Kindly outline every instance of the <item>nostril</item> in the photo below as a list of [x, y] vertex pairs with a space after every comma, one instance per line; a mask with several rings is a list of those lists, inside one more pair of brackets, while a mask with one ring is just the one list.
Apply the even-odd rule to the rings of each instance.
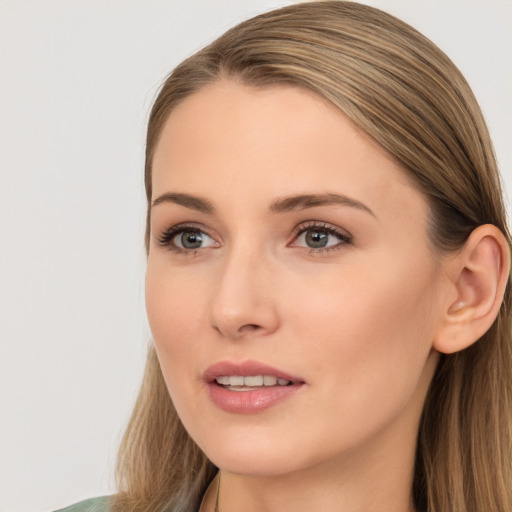
[[[263, 328], [259, 325], [257, 324], [245, 324], [240, 327], [232, 334], [234, 337], [238, 337], [245, 334], [249, 334], [259, 330]], [[213, 325], [213, 328], [219, 333], [224, 335], [228, 334], [228, 331], [223, 331], [219, 326]]]
[[259, 325], [255, 324], [246, 324], [239, 328], [240, 333], [241, 332], [251, 332], [257, 330], [261, 328]]

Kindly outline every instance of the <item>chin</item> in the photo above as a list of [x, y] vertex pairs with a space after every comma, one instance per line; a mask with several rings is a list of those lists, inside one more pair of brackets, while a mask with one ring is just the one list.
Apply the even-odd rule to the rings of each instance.
[[300, 469], [301, 464], [297, 457], [297, 446], [287, 446], [282, 442], [268, 442], [268, 437], [262, 439], [254, 436], [251, 442], [245, 441], [231, 437], [228, 441], [226, 433], [222, 439], [217, 439], [212, 443], [198, 444], [211, 462], [221, 469], [233, 474], [248, 476], [277, 476], [293, 472]]
[[254, 456], [242, 457], [238, 454], [229, 454], [223, 453], [217, 458], [210, 459], [215, 465], [224, 471], [237, 475], [255, 477], [274, 477], [289, 474], [301, 469], [296, 463], [292, 456], [286, 455], [282, 455], [278, 457], [274, 455], [254, 454]]

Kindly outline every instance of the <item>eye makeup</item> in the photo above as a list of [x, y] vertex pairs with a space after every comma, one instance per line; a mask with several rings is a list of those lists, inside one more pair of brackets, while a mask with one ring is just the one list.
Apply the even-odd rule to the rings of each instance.
[[298, 225], [295, 229], [295, 236], [293, 242], [290, 246], [295, 247], [301, 247], [305, 249], [310, 253], [324, 253], [338, 250], [352, 243], [352, 235], [336, 226], [324, 222], [314, 221], [307, 221]]
[[[293, 229], [293, 239], [286, 247], [303, 249], [312, 254], [321, 254], [338, 250], [352, 243], [352, 236], [346, 231], [334, 225], [324, 222], [311, 220], [302, 223]], [[158, 245], [178, 254], [194, 254], [201, 250], [218, 248], [222, 245], [202, 227], [192, 223], [180, 223], [161, 232], [157, 239]]]
[[162, 246], [175, 253], [188, 254], [194, 254], [201, 249], [221, 247], [219, 243], [203, 229], [193, 224], [181, 223], [161, 232], [157, 240], [158, 245]]

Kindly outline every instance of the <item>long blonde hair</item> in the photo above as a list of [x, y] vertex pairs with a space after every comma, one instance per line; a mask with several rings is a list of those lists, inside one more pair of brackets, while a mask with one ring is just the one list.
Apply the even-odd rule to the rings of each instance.
[[[433, 43], [405, 23], [377, 9], [351, 2], [328, 1], [298, 4], [273, 11], [241, 23], [178, 66], [167, 78], [151, 111], [147, 135], [145, 179], [148, 202], [146, 246], [149, 242], [152, 158], [164, 123], [176, 105], [209, 83], [228, 77], [258, 88], [286, 82], [310, 90], [330, 101], [401, 163], [407, 176], [428, 199], [431, 207], [429, 234], [435, 251], [444, 252], [459, 249], [477, 226], [488, 223], [496, 225], [510, 240], [495, 157], [485, 121], [468, 84], [453, 63]], [[463, 352], [442, 356], [425, 403], [418, 439], [413, 493], [417, 509], [433, 512], [503, 512], [512, 510], [512, 433], [511, 422], [512, 370], [511, 295], [510, 282], [497, 320], [483, 338]], [[120, 449], [118, 462], [119, 492], [114, 501], [115, 510], [126, 512], [189, 511], [197, 509], [201, 496], [217, 470], [189, 437], [178, 418], [166, 388], [153, 346], [149, 350], [143, 385]]]

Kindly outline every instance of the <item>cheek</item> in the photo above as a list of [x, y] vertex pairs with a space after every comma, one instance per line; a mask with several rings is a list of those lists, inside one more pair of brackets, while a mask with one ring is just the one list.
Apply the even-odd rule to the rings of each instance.
[[197, 368], [198, 356], [204, 353], [204, 347], [200, 347], [201, 330], [206, 322], [204, 304], [207, 288], [206, 283], [182, 271], [169, 269], [169, 265], [164, 261], [156, 261], [149, 258], [146, 276], [146, 306], [148, 319], [161, 368], [170, 395], [185, 424], [193, 424], [195, 420], [187, 421], [187, 417], [196, 418], [202, 414], [199, 408], [200, 401], [195, 399], [200, 391], [197, 385], [199, 376]]
[[[316, 389], [315, 399], [307, 409], [323, 411], [318, 417], [329, 416], [330, 426], [325, 436], [343, 445], [347, 441], [358, 443], [376, 434], [382, 427], [401, 420], [415, 428], [414, 422], [421, 411], [431, 374], [427, 363], [431, 349], [433, 321], [430, 283], [427, 274], [416, 280], [414, 272], [404, 276], [404, 265], [397, 264], [384, 275], [380, 271], [373, 272], [367, 268], [365, 274], [347, 274], [323, 287], [321, 293], [310, 293], [307, 300], [297, 302], [294, 316], [296, 320], [294, 338], [302, 340], [302, 354], [307, 356], [307, 365], [312, 387]], [[328, 428], [318, 424], [317, 429]]]
[[431, 263], [395, 258], [384, 262], [381, 257], [378, 265], [347, 266], [346, 271], [341, 265], [337, 274], [331, 274], [328, 279], [318, 280], [295, 294], [302, 299], [296, 300], [288, 314], [295, 318], [293, 338], [302, 340], [313, 371], [326, 386], [343, 386], [345, 397], [354, 392], [354, 401], [359, 401], [365, 389], [369, 395], [379, 389], [384, 393], [392, 393], [396, 390], [404, 389], [408, 392], [415, 388], [430, 352], [435, 326], [434, 301], [435, 277]]
[[170, 270], [165, 262], [153, 261], [149, 258], [148, 262], [145, 291], [147, 316], [156, 347], [160, 355], [164, 354], [172, 359], [184, 356], [195, 349], [195, 344], [199, 337], [195, 335], [205, 321], [204, 309], [202, 305], [206, 297], [205, 283], [199, 281], [183, 272]]

